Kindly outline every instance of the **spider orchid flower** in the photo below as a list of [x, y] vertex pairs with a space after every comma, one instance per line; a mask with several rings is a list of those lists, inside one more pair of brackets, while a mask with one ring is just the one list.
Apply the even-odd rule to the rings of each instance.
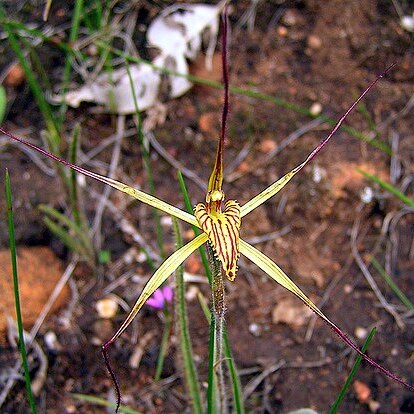
[[[114, 374], [110, 367], [107, 349], [127, 328], [146, 302], [151, 302], [150, 298], [179, 266], [194, 252], [205, 243], [209, 243], [221, 264], [225, 275], [232, 282], [236, 279], [239, 255], [243, 255], [255, 264], [272, 279], [294, 294], [325, 322], [340, 338], [346, 344], [368, 362], [393, 380], [414, 392], [414, 387], [391, 372], [363, 353], [353, 341], [318, 308], [275, 262], [240, 237], [240, 229], [243, 218], [276, 194], [319, 153], [341, 126], [346, 118], [370, 90], [394, 65], [388, 68], [371, 83], [338, 121], [332, 130], [299, 165], [294, 168], [249, 201], [241, 206], [234, 200], [225, 201], [225, 195], [222, 188], [223, 182], [223, 157], [229, 102], [229, 86], [226, 56], [225, 36], [223, 36], [223, 53], [222, 57], [224, 85], [224, 103], [222, 117], [222, 126], [213, 170], [209, 179], [205, 202], [196, 204], [193, 215], [153, 196], [115, 180], [95, 173], [73, 164], [30, 143], [0, 128], [0, 132], [12, 139], [86, 176], [101, 182], [129, 195], [142, 202], [167, 214], [201, 229], [201, 234], [173, 253], [164, 261], [151, 277], [143, 289], [132, 309], [118, 330], [102, 347], [103, 356], [117, 391], [119, 409], [120, 397], [120, 390]], [[226, 22], [224, 22], [224, 33], [226, 30]]]

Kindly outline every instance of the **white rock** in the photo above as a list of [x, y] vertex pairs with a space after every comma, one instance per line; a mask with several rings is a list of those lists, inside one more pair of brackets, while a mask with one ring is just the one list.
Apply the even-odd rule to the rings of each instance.
[[103, 298], [105, 299], [98, 300], [95, 306], [97, 311], [100, 318], [107, 319], [113, 318], [116, 314], [118, 310], [119, 305], [118, 304], [114, 299], [110, 298]]

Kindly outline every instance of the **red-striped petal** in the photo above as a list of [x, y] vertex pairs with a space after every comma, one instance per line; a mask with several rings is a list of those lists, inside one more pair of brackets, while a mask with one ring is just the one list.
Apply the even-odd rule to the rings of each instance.
[[239, 247], [241, 219], [240, 206], [236, 201], [230, 200], [225, 203], [225, 209], [223, 213], [208, 214], [206, 204], [200, 203], [195, 207], [194, 214], [202, 230], [206, 233], [213, 248], [217, 256], [221, 263], [227, 278], [231, 281], [235, 279], [237, 271], [237, 265], [239, 257]]

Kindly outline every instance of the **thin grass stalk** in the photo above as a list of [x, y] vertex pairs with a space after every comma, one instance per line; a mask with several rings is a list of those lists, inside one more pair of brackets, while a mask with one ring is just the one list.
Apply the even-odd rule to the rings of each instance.
[[[71, 169], [70, 174], [70, 184], [69, 195], [72, 212], [75, 222], [79, 228], [84, 227], [84, 221], [82, 220], [79, 205], [78, 188], [76, 179], [77, 175], [75, 171]], [[72, 164], [76, 164], [77, 159], [77, 155], [79, 143], [80, 129], [80, 125], [78, 122], [73, 129], [72, 137], [69, 148], [69, 160]]]
[[372, 175], [367, 172], [357, 168], [357, 171], [365, 177], [376, 183], [381, 186], [381, 187], [395, 196], [408, 206], [412, 208], [414, 208], [414, 200], [404, 194], [391, 184], [385, 181], [374, 175]]
[[[188, 393], [193, 414], [203, 414], [201, 393], [199, 385], [199, 381], [197, 371], [194, 362], [194, 358], [189, 329], [189, 325], [188, 316], [185, 298], [184, 267], [180, 266], [176, 272], [175, 314], [177, 322], [179, 338], [180, 355], [183, 367], [184, 380]], [[183, 243], [179, 226], [177, 220], [173, 217], [173, 227], [177, 249], [182, 247]]]
[[[31, 62], [32, 68], [33, 66], [32, 72], [37, 74], [37, 76], [39, 79], [38, 83], [41, 84], [43, 89], [52, 90], [52, 86], [45, 68], [39, 55], [32, 43], [22, 36], [21, 38], [19, 38], [23, 45], [25, 50], [27, 50]], [[46, 101], [47, 105], [49, 103]]]
[[392, 278], [375, 258], [376, 257], [371, 257], [371, 262], [380, 275], [399, 299], [410, 311], [414, 311], [414, 305], [408, 298], [400, 289]]
[[[69, 174], [69, 200], [74, 221], [79, 232], [77, 235], [83, 242], [88, 253], [89, 260], [90, 264], [94, 267], [96, 260], [96, 254], [91, 237], [89, 225], [83, 209], [82, 210], [79, 195], [79, 189], [77, 179], [77, 173], [72, 169]], [[80, 125], [78, 122], [74, 127], [69, 147], [69, 160], [72, 164], [76, 164], [79, 145], [79, 140], [81, 129]]]
[[[91, 263], [93, 266], [94, 256], [94, 251], [87, 233], [72, 220], [55, 209], [45, 205], [40, 205], [38, 209], [47, 215], [44, 219], [45, 224], [66, 244], [68, 248], [86, 257]], [[50, 218], [56, 220], [60, 223], [58, 224], [54, 222]], [[62, 225], [67, 227], [69, 231], [66, 230]], [[70, 231], [74, 232], [71, 234], [68, 232]]]
[[223, 367], [224, 363], [223, 354], [223, 344], [225, 305], [225, 295], [224, 282], [221, 270], [221, 265], [211, 247], [208, 244], [208, 256], [213, 277], [212, 292], [212, 306], [210, 332], [209, 355], [208, 410], [212, 409], [213, 411], [222, 414], [228, 413], [227, 395], [226, 390], [224, 372]]
[[4, 119], [6, 114], [7, 104], [7, 98], [5, 89], [1, 84], [0, 87], [0, 124], [2, 123]]
[[17, 269], [16, 248], [13, 212], [12, 203], [11, 184], [8, 170], [6, 169], [5, 185], [6, 191], [7, 214], [8, 218], [9, 244], [11, 257], [14, 293], [18, 331], [19, 341], [19, 346], [24, 374], [27, 398], [32, 414], [37, 414], [37, 411], [31, 385], [31, 379], [27, 359], [27, 355], [25, 345], [23, 329], [23, 324], [21, 310], [19, 290], [19, 286]]
[[[69, 44], [74, 44], [76, 41], [78, 36], [81, 18], [82, 13], [83, 9], [83, 0], [76, 0], [72, 17], [70, 33], [69, 38]], [[73, 59], [73, 54], [68, 51], [66, 55], [65, 63], [63, 72], [62, 91], [64, 95], [67, 92], [71, 74]], [[60, 109], [60, 123], [63, 123], [63, 119], [67, 108], [67, 104], [63, 100]]]
[[163, 368], [166, 355], [168, 350], [169, 340], [171, 334], [172, 322], [171, 315], [169, 311], [166, 303], [165, 302], [163, 311], [165, 320], [164, 321], [164, 325], [163, 332], [159, 354], [157, 361], [154, 379], [157, 383], [160, 380]]
[[50, 107], [43, 95], [41, 88], [22, 51], [15, 35], [12, 30], [10, 25], [5, 21], [7, 16], [3, 8], [0, 5], [0, 16], [3, 20], [3, 25], [7, 33], [10, 45], [17, 57], [26, 77], [31, 90], [34, 96], [35, 100], [41, 111], [45, 120], [46, 125], [51, 137], [49, 144], [49, 150], [56, 154], [60, 154], [59, 143], [60, 145], [60, 134]]
[[217, 382], [215, 372], [215, 335], [216, 331], [215, 326], [215, 317], [214, 312], [210, 312], [210, 317], [209, 343], [208, 366], [208, 376], [207, 399], [207, 414], [217, 414], [217, 405], [216, 396], [217, 392], [216, 390], [217, 386]]
[[227, 331], [226, 326], [224, 326], [223, 337], [224, 352], [226, 364], [230, 375], [232, 390], [233, 397], [234, 409], [237, 414], [244, 414], [245, 411], [244, 408], [243, 396], [241, 384], [236, 365], [234, 361], [227, 335]]
[[[375, 133], [375, 138], [378, 139], [380, 135], [377, 129], [376, 123], [370, 114], [367, 107], [364, 102], [360, 102], [357, 107], [357, 110], [360, 112], [367, 122], [370, 130]], [[357, 99], [359, 95], [355, 90], [352, 95], [354, 99]]]
[[[72, 393], [71, 395], [78, 400], [88, 402], [88, 403], [96, 405], [114, 409], [116, 408], [116, 404], [112, 403], [105, 399], [98, 397], [90, 395], [83, 394], [77, 393]], [[142, 414], [144, 413], [140, 412], [121, 404], [119, 407], [118, 411], [119, 413], [130, 414]]]
[[[329, 410], [329, 414], [336, 414], [338, 409], [341, 404], [350, 385], [358, 370], [362, 360], [362, 356], [358, 355], [348, 376], [346, 381], [343, 386], [334, 403]], [[367, 351], [368, 347], [374, 336], [377, 328], [373, 328], [370, 332], [362, 347], [361, 351], [364, 353]]]
[[[193, 209], [185, 183], [183, 176], [181, 171], [177, 171], [177, 175], [181, 191], [183, 196], [186, 209], [189, 213], [193, 213]], [[210, 267], [208, 258], [207, 257], [206, 252], [203, 246], [199, 247], [199, 251], [204, 269], [208, 278], [210, 286], [212, 286], [212, 275]], [[196, 236], [202, 233], [200, 231], [196, 226], [192, 226], [195, 236]]]
[[[137, 120], [137, 124], [138, 136], [141, 149], [143, 162], [145, 171], [148, 179], [149, 189], [151, 195], [155, 195], [155, 183], [150, 162], [149, 156], [149, 152], [145, 145], [144, 139], [144, 135], [142, 119], [139, 109], [135, 88], [133, 82], [128, 61], [125, 61], [126, 65], [126, 68], [130, 84]], [[157, 210], [153, 210], [153, 215], [155, 219], [156, 227], [157, 244], [159, 248], [161, 257], [165, 259], [166, 255], [164, 245], [163, 235], [160, 217], [160, 215]]]
[[[244, 405], [242, 389], [240, 380], [231, 350], [227, 335], [226, 328], [223, 333], [224, 348], [224, 352], [228, 369], [230, 374], [230, 378], [232, 382], [233, 399], [234, 405], [234, 409], [237, 414], [245, 414]], [[199, 303], [204, 314], [210, 325], [212, 316], [211, 312], [205, 302], [203, 295], [199, 291], [198, 296]]]

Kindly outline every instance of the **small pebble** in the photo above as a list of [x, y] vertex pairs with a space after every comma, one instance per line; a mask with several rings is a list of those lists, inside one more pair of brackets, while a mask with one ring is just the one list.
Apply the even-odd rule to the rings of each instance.
[[366, 204], [368, 204], [372, 201], [374, 197], [374, 193], [371, 187], [367, 186], [365, 187], [364, 187], [360, 194], [361, 201]]
[[161, 225], [165, 227], [171, 227], [172, 225], [172, 217], [170, 216], [162, 216], [160, 220]]
[[365, 383], [361, 381], [357, 380], [354, 381], [353, 387], [356, 394], [358, 400], [362, 403], [368, 403], [371, 396], [371, 391], [368, 385]]
[[288, 9], [283, 15], [281, 19], [284, 24], [288, 26], [294, 26], [297, 22], [297, 18], [295, 14], [292, 10]]
[[320, 37], [316, 35], [312, 34], [308, 36], [307, 40], [307, 44], [309, 48], [316, 50], [320, 49], [322, 46], [322, 41]]
[[24, 71], [20, 65], [20, 64], [17, 63], [11, 67], [4, 80], [4, 84], [7, 86], [11, 86], [15, 87], [21, 85], [25, 79], [25, 75]]
[[266, 153], [266, 154], [269, 153], [274, 150], [277, 146], [276, 142], [274, 140], [270, 139], [265, 139], [260, 142], [260, 148], [261, 152]]
[[353, 287], [351, 285], [347, 284], [344, 285], [344, 290], [345, 294], [349, 294], [352, 293], [353, 289]]
[[322, 168], [316, 164], [314, 164], [312, 172], [312, 177], [314, 182], [316, 183], [320, 183], [326, 176], [326, 170]]
[[256, 337], [259, 337], [261, 335], [262, 331], [262, 329], [260, 325], [256, 323], [253, 323], [249, 325], [248, 329], [251, 334]]
[[414, 32], [414, 16], [403, 16], [400, 21], [400, 24], [403, 29], [410, 32]]
[[282, 37], [286, 37], [288, 33], [288, 31], [286, 27], [282, 26], [278, 26], [277, 30], [277, 34]]
[[190, 302], [196, 299], [197, 299], [199, 291], [200, 291], [198, 287], [194, 285], [190, 285], [187, 290], [185, 294], [185, 297], [188, 302]]
[[105, 298], [98, 301], [97, 301], [96, 305], [96, 309], [100, 318], [106, 319], [110, 319], [114, 317], [116, 315], [119, 306], [117, 302], [111, 298]]
[[140, 251], [136, 256], [136, 261], [139, 263], [144, 263], [147, 259], [147, 258], [146, 254], [142, 251]]
[[186, 269], [189, 273], [194, 274], [200, 273], [202, 269], [201, 268], [201, 264], [197, 256], [196, 255], [192, 255], [186, 260], [185, 267]]
[[47, 348], [51, 351], [57, 351], [61, 349], [61, 345], [59, 343], [56, 335], [55, 332], [51, 331], [48, 331], [44, 336], [44, 340]]
[[381, 407], [381, 405], [378, 401], [372, 400], [371, 399], [368, 403], [369, 410], [374, 413], [377, 413]]
[[322, 106], [319, 102], [314, 102], [311, 106], [309, 110], [311, 114], [315, 116], [319, 115], [322, 111], [323, 107]]
[[198, 124], [200, 131], [207, 133], [209, 132], [213, 132], [215, 127], [216, 127], [218, 122], [218, 118], [217, 113], [213, 112], [209, 112], [205, 113], [200, 116]]
[[365, 339], [367, 337], [368, 333], [367, 329], [366, 329], [362, 327], [358, 326], [357, 328], [356, 326], [355, 332], [354, 330], [355, 336], [359, 339]]

